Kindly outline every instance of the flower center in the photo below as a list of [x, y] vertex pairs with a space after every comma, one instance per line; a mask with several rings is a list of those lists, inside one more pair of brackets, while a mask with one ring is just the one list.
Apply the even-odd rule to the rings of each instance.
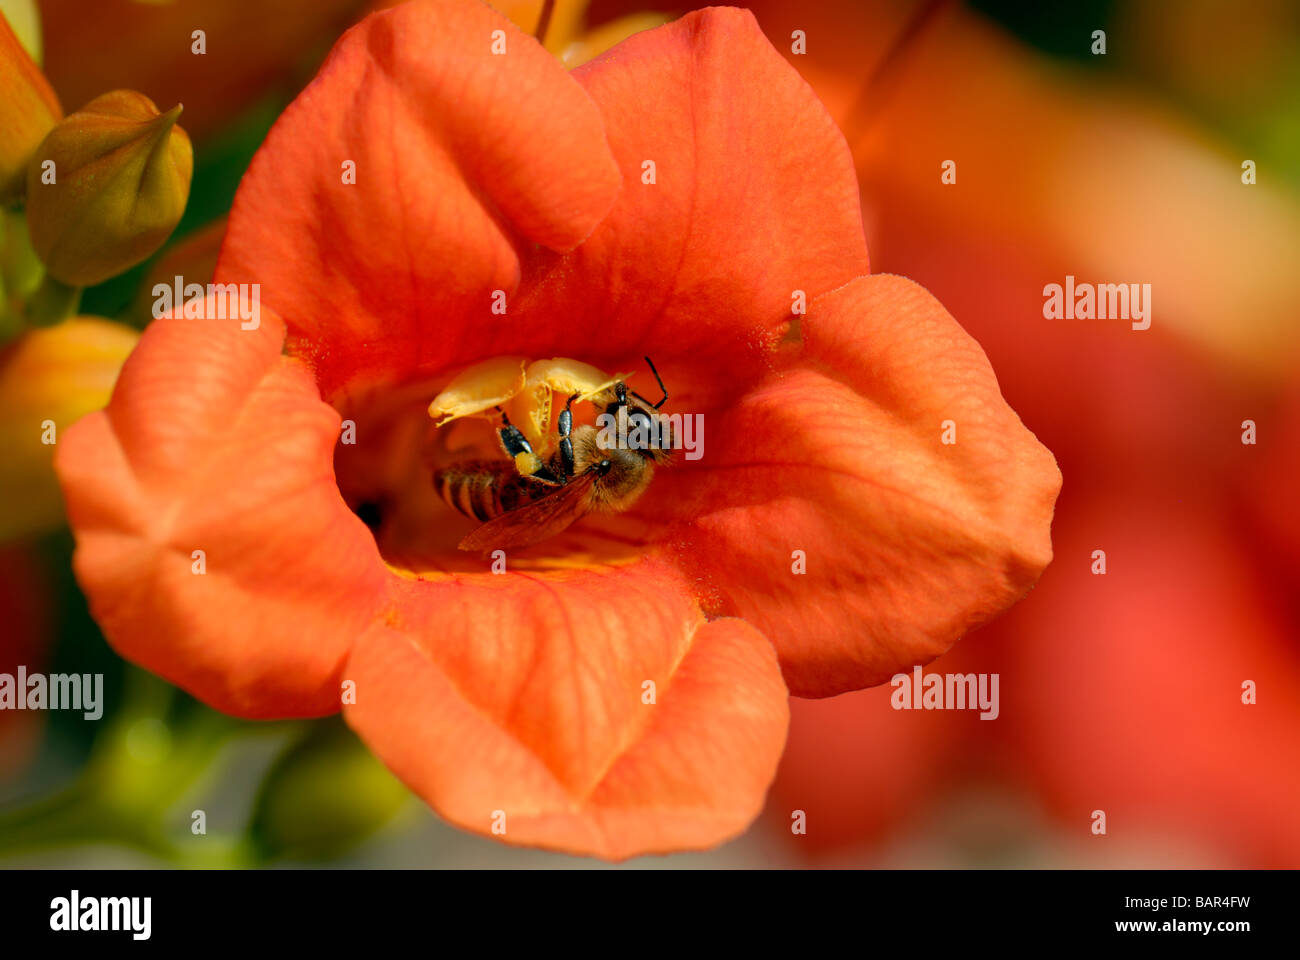
[[[350, 509], [369, 526], [382, 558], [396, 572], [416, 577], [475, 574], [492, 575], [493, 559], [458, 549], [458, 544], [480, 524], [452, 508], [435, 489], [433, 475], [440, 470], [471, 462], [511, 463], [502, 449], [495, 406], [457, 418], [430, 418], [430, 401], [451, 393], [473, 370], [381, 387], [336, 398], [334, 405], [344, 420], [334, 466], [340, 492]], [[507, 551], [505, 567], [508, 571], [547, 571], [633, 562], [644, 554], [655, 524], [647, 517], [634, 511], [626, 513], [590, 513], [566, 531], [532, 546]], [[574, 425], [592, 422], [597, 412], [589, 402], [577, 402], [572, 409]], [[568, 398], [546, 391], [546, 404], [559, 413]], [[555, 437], [540, 447], [536, 428], [528, 430], [538, 450], [553, 451]], [[549, 430], [554, 433], [558, 416], [550, 418]]]

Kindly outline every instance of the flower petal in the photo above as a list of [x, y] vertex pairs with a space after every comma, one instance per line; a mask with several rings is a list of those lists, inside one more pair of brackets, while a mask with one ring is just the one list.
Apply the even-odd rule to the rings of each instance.
[[[356, 682], [357, 702], [344, 711], [350, 723], [381, 758], [445, 818], [466, 829], [490, 835], [503, 814], [501, 840], [617, 859], [644, 853], [712, 846], [740, 832], [758, 813], [784, 743], [788, 715], [786, 695], [771, 645], [750, 626], [734, 619], [705, 623], [678, 576], [660, 563], [645, 561], [629, 567], [533, 577], [514, 575], [440, 584], [410, 581], [388, 627], [360, 638], [345, 675]], [[655, 703], [645, 703], [646, 681], [655, 681]]]
[[[1027, 591], [1052, 557], [1048, 530], [1061, 477], [1053, 459], [1004, 402], [983, 352], [928, 293], [907, 279], [884, 275], [860, 279], [814, 303], [807, 318], [803, 364], [772, 378], [717, 422], [699, 468], [664, 474], [659, 504], [675, 502], [679, 518], [695, 518], [678, 545], [678, 557], [702, 579], [701, 597], [717, 613], [745, 617], [776, 645], [792, 694], [822, 697], [882, 682], [896, 672], [933, 659], [971, 628], [1002, 611]], [[794, 573], [795, 551], [804, 551], [807, 574]], [[956, 443], [943, 443], [944, 423], [955, 424]]]
[[351, 640], [367, 626], [383, 586], [383, 570], [370, 534], [343, 502], [333, 478], [332, 456], [339, 433], [339, 415], [322, 402], [301, 363], [279, 356], [285, 325], [264, 309], [259, 330], [240, 330], [239, 322], [166, 317], [151, 324], [127, 362], [109, 406], [73, 426], [59, 445], [56, 463], [77, 540], [75, 567], [96, 619], [116, 650], [226, 712], [253, 717], [325, 714], [339, 709], [338, 672]]
[[[856, 179], [845, 140], [808, 86], [768, 43], [749, 11], [711, 7], [631, 38], [573, 73], [602, 111], [610, 147], [623, 175], [623, 188], [612, 210], [588, 240], [570, 254], [536, 251], [525, 267], [525, 285], [516, 299], [527, 323], [514, 340], [524, 353], [567, 352], [552, 347], [556, 333], [587, 347], [582, 357], [608, 369], [648, 352], [667, 367], [686, 365], [737, 381], [759, 366], [790, 324], [796, 290], [809, 300], [869, 271]], [[654, 163], [654, 183], [647, 183], [647, 161]]]
[[46, 78], [11, 27], [4, 13], [0, 11], [0, 119], [3, 123], [5, 134], [0, 146], [0, 204], [11, 206], [21, 199], [26, 181], [26, 171], [29, 160], [43, 139], [62, 116], [59, 100]]
[[[534, 41], [484, 4], [412, 3], [375, 14], [344, 36], [315, 80], [281, 117], [241, 184], [218, 269], [219, 279], [262, 284], [261, 299], [286, 319], [290, 348], [310, 359], [327, 398], [368, 372], [391, 380], [422, 366], [440, 369], [499, 353], [501, 325], [515, 319], [493, 314], [493, 291], [515, 292], [520, 269], [517, 245], [567, 249], [580, 243], [606, 214], [618, 190], [620, 175], [609, 154], [599, 113], [571, 76]], [[495, 31], [501, 31], [504, 54], [493, 54]], [[347, 164], [355, 164], [355, 183], [348, 183]]]

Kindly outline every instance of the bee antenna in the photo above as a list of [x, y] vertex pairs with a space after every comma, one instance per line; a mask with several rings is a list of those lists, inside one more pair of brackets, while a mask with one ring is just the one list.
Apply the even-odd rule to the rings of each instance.
[[633, 395], [656, 410], [660, 409], [664, 403], [668, 398], [668, 394], [662, 380], [650, 358], [647, 356], [644, 358], [656, 380], [659, 387], [663, 395], [657, 403], [651, 404], [649, 400], [634, 392]]

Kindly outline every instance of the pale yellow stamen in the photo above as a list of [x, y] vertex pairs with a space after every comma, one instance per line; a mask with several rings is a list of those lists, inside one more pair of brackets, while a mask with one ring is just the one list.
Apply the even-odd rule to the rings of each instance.
[[613, 389], [614, 383], [627, 378], [631, 374], [616, 374], [612, 377], [592, 365], [568, 358], [552, 358], [533, 362], [527, 366], [525, 387], [512, 401], [507, 408], [513, 423], [517, 425], [537, 452], [544, 455], [553, 447], [555, 438], [552, 433], [553, 397], [557, 394], [563, 402], [570, 396], [577, 394], [576, 402], [588, 402]]
[[457, 375], [429, 406], [429, 416], [435, 419], [440, 427], [459, 418], [483, 414], [507, 402], [524, 388], [526, 382], [525, 369], [528, 362], [523, 357], [503, 356], [483, 361], [468, 368]]
[[629, 378], [630, 374], [609, 375], [592, 365], [568, 358], [559, 357], [529, 362], [518, 356], [504, 356], [482, 361], [459, 373], [429, 406], [429, 415], [436, 420], [439, 427], [461, 418], [479, 416], [490, 420], [496, 417], [495, 408], [501, 407], [530, 443], [538, 458], [526, 464], [518, 464], [521, 473], [527, 475], [535, 472], [543, 457], [555, 447], [555, 438], [552, 425], [554, 397], [559, 396], [561, 404], [576, 395], [575, 403], [597, 400], [612, 392], [616, 382]]

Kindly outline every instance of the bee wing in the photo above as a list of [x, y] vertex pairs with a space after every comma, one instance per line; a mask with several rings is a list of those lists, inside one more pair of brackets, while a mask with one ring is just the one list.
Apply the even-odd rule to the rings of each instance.
[[558, 534], [587, 513], [591, 507], [591, 494], [596, 474], [588, 471], [575, 477], [552, 493], [525, 506], [498, 516], [474, 530], [460, 542], [459, 549], [467, 551], [485, 551], [498, 548], [527, 546]]

